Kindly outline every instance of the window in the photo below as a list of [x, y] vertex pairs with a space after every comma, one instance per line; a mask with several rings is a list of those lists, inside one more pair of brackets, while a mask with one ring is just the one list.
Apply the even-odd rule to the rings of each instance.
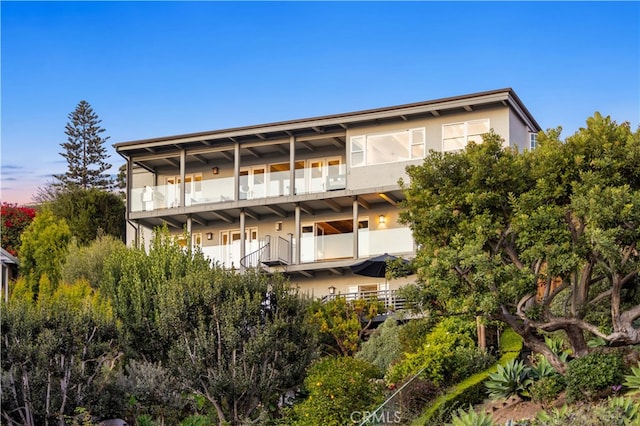
[[402, 131], [354, 136], [350, 138], [351, 150], [351, 167], [380, 164], [398, 162], [424, 158], [425, 154], [425, 128], [417, 128]]
[[530, 133], [530, 149], [532, 150], [536, 148], [537, 146], [537, 133]]
[[443, 140], [442, 151], [454, 151], [464, 149], [469, 142], [482, 143], [482, 134], [490, 132], [490, 123], [489, 119], [481, 119], [456, 123], [444, 124], [442, 130]]

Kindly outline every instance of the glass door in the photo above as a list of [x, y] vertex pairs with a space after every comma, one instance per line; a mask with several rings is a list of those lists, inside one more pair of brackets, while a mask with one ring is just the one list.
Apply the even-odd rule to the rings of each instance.
[[243, 200], [259, 198], [264, 198], [266, 195], [266, 166], [253, 166], [241, 169], [239, 179], [240, 199]]

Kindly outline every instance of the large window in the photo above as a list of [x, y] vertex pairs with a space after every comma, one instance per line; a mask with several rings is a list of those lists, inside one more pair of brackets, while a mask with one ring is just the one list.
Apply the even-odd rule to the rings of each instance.
[[416, 128], [402, 131], [355, 136], [350, 138], [351, 146], [351, 166], [354, 167], [404, 161], [424, 158], [425, 154], [425, 128]]
[[482, 143], [482, 134], [490, 132], [490, 120], [488, 119], [482, 119], [456, 123], [444, 124], [442, 130], [443, 139], [442, 150], [445, 151], [454, 151], [464, 149], [469, 142]]

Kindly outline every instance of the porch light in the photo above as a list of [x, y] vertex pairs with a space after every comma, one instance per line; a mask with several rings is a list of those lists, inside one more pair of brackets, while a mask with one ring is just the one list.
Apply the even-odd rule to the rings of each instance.
[[214, 175], [218, 175], [219, 173], [219, 168], [217, 167], [212, 167], [212, 172]]
[[336, 287], [333, 286], [333, 285], [328, 288], [329, 292], [329, 294], [334, 295], [335, 293]]
[[379, 218], [379, 224], [385, 224], [386, 222], [386, 216], [382, 214], [380, 214], [378, 220]]
[[209, 232], [207, 233], [206, 234], [207, 240], [212, 240], [213, 236], [213, 233]]

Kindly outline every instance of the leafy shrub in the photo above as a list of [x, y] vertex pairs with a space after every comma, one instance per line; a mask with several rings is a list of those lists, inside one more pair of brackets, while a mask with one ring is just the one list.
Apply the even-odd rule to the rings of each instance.
[[369, 339], [361, 345], [361, 349], [356, 353], [355, 357], [369, 362], [377, 366], [380, 370], [384, 372], [392, 362], [401, 357], [400, 345], [398, 337], [399, 328], [397, 322], [394, 318], [390, 317], [381, 324], [372, 334]]
[[637, 367], [631, 367], [631, 374], [625, 376], [625, 380], [623, 384], [628, 388], [634, 390], [640, 390], [640, 362]]
[[513, 395], [517, 395], [524, 399], [529, 399], [531, 395], [530, 390], [533, 380], [531, 377], [531, 369], [525, 365], [523, 361], [512, 360], [504, 366], [498, 364], [497, 372], [489, 374], [489, 379], [486, 384], [490, 397], [494, 399], [503, 398], [507, 398]]
[[449, 426], [495, 426], [491, 416], [484, 413], [477, 414], [471, 407], [467, 410], [459, 409], [456, 414], [452, 415], [451, 423], [448, 423]]
[[601, 396], [601, 392], [610, 390], [612, 385], [617, 385], [623, 382], [624, 374], [624, 367], [622, 358], [619, 354], [613, 353], [606, 353], [597, 351], [589, 354], [584, 357], [570, 361], [567, 367], [566, 379], [567, 389], [567, 400], [570, 402], [581, 400], [592, 400]]
[[451, 382], [457, 383], [478, 372], [482, 371], [496, 363], [496, 358], [485, 350], [481, 350], [475, 347], [457, 347], [452, 355], [450, 378]]
[[420, 319], [412, 320], [401, 326], [399, 329], [398, 337], [402, 351], [408, 353], [416, 352], [421, 348], [425, 341], [426, 337], [433, 328], [435, 321], [432, 317], [428, 316]]
[[161, 419], [161, 422], [178, 423], [178, 412], [184, 403], [181, 397], [178, 382], [167, 369], [158, 364], [131, 360], [125, 368], [125, 372], [118, 377], [118, 383], [129, 403], [128, 412], [130, 418], [134, 418], [138, 421], [146, 422], [145, 418], [156, 419]]
[[450, 379], [455, 373], [454, 357], [450, 355], [461, 348], [475, 348], [475, 324], [456, 317], [450, 317], [444, 319], [428, 334], [422, 347], [418, 352], [406, 354], [404, 360], [392, 366], [387, 372], [385, 379], [390, 383], [397, 383], [420, 372], [422, 378], [426, 379], [438, 384]]
[[92, 288], [99, 288], [102, 281], [103, 270], [105, 260], [113, 252], [117, 250], [122, 250], [126, 247], [121, 240], [109, 235], [104, 235], [97, 238], [87, 246], [79, 246], [71, 244], [64, 264], [61, 271], [63, 281], [70, 283], [83, 279], [88, 281]]
[[351, 414], [357, 412], [372, 411], [383, 399], [383, 383], [377, 380], [381, 375], [377, 367], [365, 361], [347, 357], [325, 357], [312, 365], [303, 383], [308, 396], [304, 401], [294, 405], [288, 424], [301, 425], [313, 425], [340, 426], [351, 423]]
[[530, 388], [530, 393], [533, 401], [541, 403], [542, 407], [547, 407], [565, 388], [566, 384], [565, 383], [564, 377], [556, 373], [548, 376], [545, 376], [533, 382]]
[[526, 423], [529, 426], [554, 426], [577, 425], [585, 426], [624, 425], [637, 425], [640, 421], [640, 404], [628, 398], [620, 397], [616, 397], [597, 405], [577, 405], [571, 406], [565, 405], [559, 409], [555, 408], [551, 410], [539, 412], [534, 420]]

